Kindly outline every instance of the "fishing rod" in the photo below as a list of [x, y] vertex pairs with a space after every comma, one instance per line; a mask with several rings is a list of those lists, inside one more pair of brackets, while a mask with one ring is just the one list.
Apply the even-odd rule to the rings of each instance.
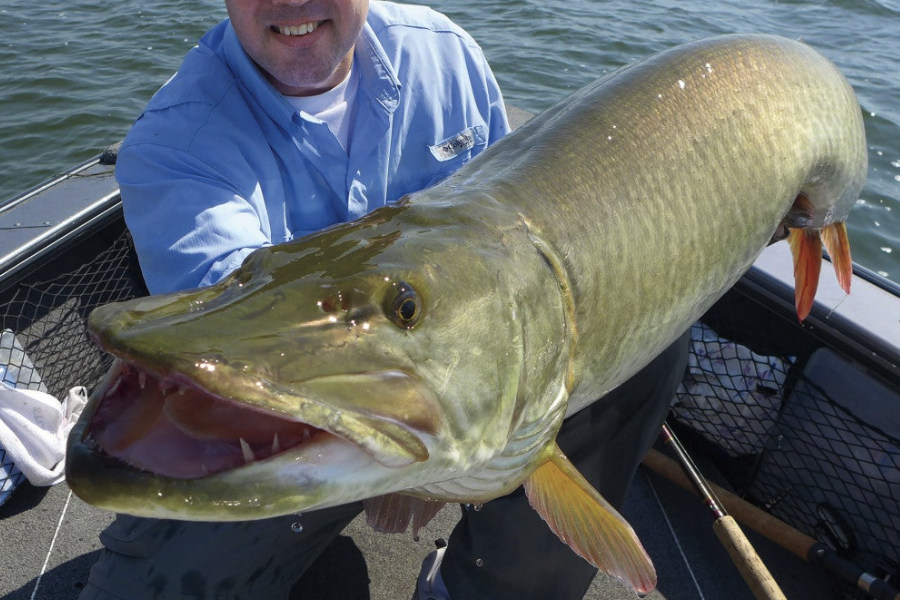
[[661, 437], [667, 445], [671, 447], [694, 488], [714, 516], [713, 529], [721, 544], [726, 548], [733, 562], [758, 600], [786, 600], [779, 586], [733, 517], [729, 514], [670, 427], [665, 422], [662, 427]]
[[[673, 450], [682, 465], [653, 449], [644, 457], [643, 464], [658, 474], [687, 490], [699, 494], [709, 506], [708, 496], [699, 488], [694, 478], [698, 478], [703, 488], [709, 490], [714, 503], [720, 510], [734, 516], [743, 524], [797, 556], [813, 564], [820, 564], [842, 580], [852, 584], [876, 600], [900, 600], [900, 591], [884, 580], [866, 571], [857, 565], [842, 557], [834, 550], [721, 487], [706, 481], [666, 423], [662, 435], [663, 439], [672, 438], [667, 443]], [[739, 563], [735, 563], [744, 575], [744, 571]], [[685, 466], [684, 460], [688, 461], [689, 466]]]

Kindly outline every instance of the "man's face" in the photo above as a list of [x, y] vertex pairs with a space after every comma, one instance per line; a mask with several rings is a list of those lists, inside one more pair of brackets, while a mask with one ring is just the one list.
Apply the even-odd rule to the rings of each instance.
[[304, 96], [323, 92], [340, 83], [350, 70], [353, 47], [364, 24], [368, 9], [368, 0], [225, 0], [225, 4], [234, 29], [246, 52], [262, 69], [276, 89], [286, 95]]

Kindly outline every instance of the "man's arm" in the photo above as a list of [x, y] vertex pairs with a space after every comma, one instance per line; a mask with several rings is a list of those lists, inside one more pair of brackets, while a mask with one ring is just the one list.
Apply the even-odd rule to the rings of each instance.
[[144, 277], [150, 292], [155, 294], [198, 287], [214, 283], [239, 265], [254, 249], [272, 244], [271, 235], [259, 212], [265, 208], [241, 196], [227, 174], [221, 173], [191, 154], [177, 149], [149, 144], [124, 147], [117, 160], [117, 175], [122, 195], [126, 222], [132, 234]]

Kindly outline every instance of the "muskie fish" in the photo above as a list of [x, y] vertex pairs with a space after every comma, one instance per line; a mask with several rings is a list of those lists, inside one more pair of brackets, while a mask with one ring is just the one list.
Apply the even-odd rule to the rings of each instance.
[[370, 519], [385, 530], [419, 527], [444, 501], [482, 503], [525, 484], [529, 499], [560, 538], [592, 563], [645, 593], [655, 585], [654, 569], [629, 526], [572, 467], [553, 442], [563, 418], [600, 398], [635, 373], [672, 342], [739, 278], [783, 226], [795, 229], [801, 310], [810, 309], [822, 235], [844, 281], [849, 281], [851, 265], [843, 222], [859, 195], [868, 169], [861, 110], [847, 81], [830, 62], [802, 43], [769, 36], [725, 36], [677, 47], [614, 73], [586, 87], [495, 144], [445, 182], [360, 218], [296, 241], [258, 250], [231, 276], [213, 287], [107, 305], [91, 314], [90, 329], [100, 345], [118, 358], [69, 440], [67, 478], [76, 495], [97, 506], [134, 515], [194, 520], [258, 519], [366, 499]]

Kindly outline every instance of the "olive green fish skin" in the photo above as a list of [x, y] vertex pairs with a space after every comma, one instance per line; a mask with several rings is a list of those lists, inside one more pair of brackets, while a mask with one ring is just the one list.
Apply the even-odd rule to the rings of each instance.
[[[768, 243], [802, 190], [816, 207], [809, 224], [815, 228], [845, 219], [863, 185], [867, 168], [862, 115], [851, 88], [832, 64], [804, 44], [770, 36], [725, 36], [682, 46], [614, 73], [580, 91], [487, 150], [445, 182], [361, 219], [291, 243], [257, 251], [227, 280], [210, 288], [103, 307], [91, 316], [91, 329], [103, 347], [127, 362], [172, 381], [308, 423], [333, 434], [316, 454], [304, 447], [208, 477], [182, 481], [122, 467], [95, 452], [82, 439], [105, 389], [102, 385], [70, 440], [68, 474], [71, 487], [87, 501], [118, 511], [151, 516], [218, 520], [257, 518], [328, 506], [397, 491], [451, 501], [483, 501], [513, 490], [529, 475], [541, 450], [551, 443], [564, 416], [587, 406], [639, 370], [692, 323], [743, 274]], [[411, 329], [398, 320], [395, 303], [406, 285], [418, 293], [421, 311]]]
[[[538, 122], [509, 145], [519, 142], [520, 153], [505, 147], [503, 152], [522, 157], [494, 176], [515, 184], [517, 206], [565, 259], [577, 307], [579, 342], [576, 371], [581, 385], [569, 403], [576, 409], [617, 385], [657, 353], [740, 277], [763, 249], [799, 191], [806, 191], [817, 210], [810, 225], [815, 228], [844, 219], [857, 200], [868, 170], [863, 119], [851, 87], [833, 65], [805, 44], [766, 36], [735, 36], [702, 41], [673, 49], [591, 85]], [[493, 170], [487, 160], [480, 170], [460, 175], [483, 186]], [[529, 133], [540, 137], [543, 150], [527, 151]]]

